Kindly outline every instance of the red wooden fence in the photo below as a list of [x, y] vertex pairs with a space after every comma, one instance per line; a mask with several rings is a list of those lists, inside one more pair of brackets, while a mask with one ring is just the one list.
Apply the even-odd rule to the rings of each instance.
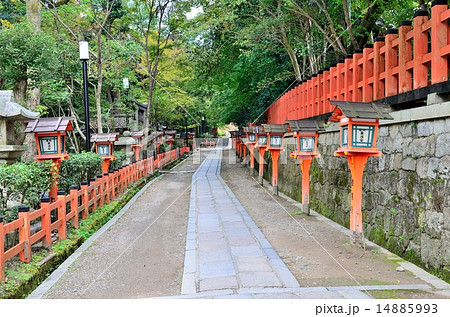
[[430, 19], [427, 11], [418, 11], [414, 16], [413, 22], [405, 21], [401, 23], [398, 30], [390, 30], [386, 32], [385, 37], [377, 37], [375, 43], [365, 45], [362, 50], [355, 50], [354, 54], [348, 55], [346, 59], [324, 70], [285, 93], [268, 108], [267, 113], [268, 123], [275, 124], [283, 124], [287, 120], [301, 119], [326, 113], [333, 110], [328, 100], [340, 100], [366, 102], [392, 96], [448, 80], [450, 45], [450, 33], [449, 29], [450, 11], [446, 1], [433, 1]]
[[[48, 249], [51, 245], [51, 233], [57, 229], [59, 240], [66, 239], [67, 222], [70, 221], [73, 227], [78, 228], [80, 212], [82, 220], [88, 218], [89, 212], [108, 203], [118, 195], [124, 192], [129, 185], [143, 177], [153, 174], [155, 169], [163, 166], [189, 151], [189, 146], [159, 154], [156, 160], [151, 157], [122, 167], [110, 173], [98, 176], [89, 182], [83, 182], [80, 189], [76, 186], [71, 186], [69, 195], [65, 195], [64, 191], [58, 192], [57, 200], [51, 203], [43, 198], [40, 209], [30, 212], [26, 209], [19, 209], [18, 219], [6, 224], [0, 221], [0, 280], [4, 280], [4, 266], [5, 262], [18, 254], [22, 262], [31, 262], [31, 246], [39, 242]], [[5, 251], [4, 246], [4, 236], [16, 230], [19, 234], [19, 243]], [[41, 228], [36, 233], [30, 234], [30, 222], [40, 218]], [[50, 214], [57, 209], [57, 220], [52, 222]]]

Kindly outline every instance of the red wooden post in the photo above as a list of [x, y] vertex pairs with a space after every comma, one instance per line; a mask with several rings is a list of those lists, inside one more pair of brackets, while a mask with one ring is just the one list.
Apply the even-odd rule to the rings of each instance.
[[343, 96], [342, 92], [344, 88], [344, 73], [343, 75], [344, 67], [344, 60], [340, 59], [337, 65], [337, 88], [336, 86], [337, 92], [337, 100], [343, 100], [344, 96]]
[[336, 100], [337, 98], [337, 68], [335, 63], [334, 65], [330, 67], [330, 99]]
[[[328, 67], [326, 67], [324, 73], [324, 85], [322, 93], [323, 93], [324, 103], [323, 108], [324, 113], [328, 112], [329, 110], [329, 105], [328, 101], [330, 97], [330, 72]], [[303, 117], [298, 117], [301, 118], [305, 118]]]
[[263, 184], [263, 180], [264, 162], [264, 157], [265, 147], [260, 147], [258, 148], [259, 156], [259, 175], [258, 179], [260, 184], [262, 185]]
[[352, 90], [351, 88], [353, 80], [352, 73], [353, 75], [352, 68], [353, 54], [347, 54], [344, 62], [345, 66], [345, 70], [344, 75], [345, 73], [344, 82], [344, 100], [352, 100]]
[[374, 45], [374, 57], [373, 61], [374, 65], [373, 80], [373, 99], [376, 100], [383, 98], [385, 90], [384, 87], [384, 82], [380, 78], [382, 72], [383, 74], [385, 64], [384, 57], [381, 53], [381, 49], [384, 45], [384, 37], [376, 37]]
[[361, 101], [362, 99], [362, 92], [360, 88], [359, 87], [359, 82], [361, 81], [362, 77], [362, 66], [359, 66], [359, 59], [361, 59], [363, 51], [360, 49], [358, 49], [354, 51], [353, 58], [353, 84], [352, 101]]
[[86, 181], [82, 181], [81, 184], [82, 197], [82, 201], [81, 202], [84, 207], [84, 209], [82, 212], [82, 219], [87, 219], [88, 217], [89, 211], [88, 200], [89, 202], [88, 186], [88, 182]]
[[70, 194], [72, 197], [70, 204], [71, 204], [71, 212], [74, 212], [74, 216], [72, 219], [72, 224], [77, 230], [78, 228], [78, 187], [77, 185], [73, 185], [71, 186], [70, 187]]
[[311, 159], [301, 158], [299, 156], [300, 169], [301, 167], [302, 175], [302, 204], [303, 212], [309, 215], [310, 213], [309, 202], [310, 204], [309, 194], [310, 182], [309, 182]]
[[370, 80], [373, 76], [373, 59], [370, 59], [369, 55], [373, 53], [373, 44], [365, 44], [363, 50], [363, 73], [362, 80], [363, 78], [362, 97], [362, 101], [364, 102], [373, 101], [372, 87], [373, 87], [370, 82]]
[[399, 25], [399, 43], [398, 47], [399, 69], [398, 79], [399, 89], [399, 93], [407, 92], [412, 90], [412, 72], [407, 69], [407, 63], [412, 60], [412, 44], [410, 40], [407, 40], [407, 34], [411, 31], [412, 27], [411, 21], [402, 21]]
[[5, 277], [4, 272], [4, 262], [5, 264], [4, 255], [4, 239], [3, 222], [3, 218], [4, 217], [0, 216], [0, 281], [4, 280]]
[[113, 199], [114, 200], [116, 196], [116, 190], [117, 182], [118, 170], [116, 169], [112, 171], [110, 171], [111, 179], [110, 183], [111, 193], [111, 199]]
[[447, 45], [448, 21], [444, 21], [444, 24], [441, 20], [441, 14], [448, 9], [447, 0], [440, 1], [433, 1], [431, 9], [431, 84], [433, 84], [446, 81], [448, 78], [448, 61], [447, 56], [441, 56], [441, 48]]
[[249, 146], [250, 158], [250, 167], [253, 172], [254, 169], [254, 144], [252, 143], [251, 142]]
[[98, 198], [99, 203], [98, 204], [99, 207], [102, 207], [104, 204], [104, 190], [103, 177], [102, 175], [98, 175], [97, 177], [98, 191], [98, 196], [96, 197], [96, 201]]
[[398, 64], [397, 55], [397, 51], [396, 47], [393, 47], [393, 42], [397, 37], [397, 29], [391, 29], [386, 32], [385, 41], [385, 96], [387, 97], [395, 95], [398, 93], [397, 86], [398, 88], [398, 78], [394, 74], [394, 69]]
[[424, 10], [418, 10], [414, 15], [413, 24], [414, 22], [413, 35], [413, 51], [414, 55], [413, 84], [413, 89], [425, 87], [428, 85], [428, 73], [427, 66], [422, 61], [423, 56], [427, 54], [428, 48], [428, 31], [423, 33], [422, 27], [428, 20], [428, 11]]
[[66, 239], [66, 210], [65, 195], [65, 191], [61, 190], [60, 189], [57, 193], [57, 202], [59, 203], [58, 208], [58, 219], [59, 223], [58, 228], [58, 237], [61, 241], [62, 240]]
[[347, 156], [347, 158], [351, 172], [352, 179], [351, 186], [351, 199], [350, 222], [350, 229], [352, 232], [354, 241], [361, 241], [362, 239], [361, 235], [362, 231], [362, 213], [361, 209], [362, 197], [362, 185], [363, 173], [368, 156], [364, 155], [355, 155], [351, 156]]
[[105, 199], [105, 203], [108, 204], [110, 203], [110, 180], [109, 173], [104, 173], [103, 176], [104, 183], [104, 187]]
[[48, 249], [52, 248], [51, 247], [51, 217], [50, 202], [50, 198], [48, 197], [44, 197], [46, 198], [41, 198], [41, 203], [40, 205], [43, 210], [43, 214], [41, 218], [41, 229], [45, 231], [45, 235], [42, 239], [42, 246]]
[[273, 150], [271, 151], [272, 159], [272, 181], [273, 193], [274, 195], [278, 195], [278, 166], [280, 151], [278, 150]]
[[90, 181], [90, 188], [92, 185], [92, 188], [89, 196], [89, 200], [93, 199], [94, 200], [94, 204], [93, 205], [92, 210], [96, 210], [97, 208], [97, 189], [98, 187], [97, 182], [95, 178], [91, 178]]

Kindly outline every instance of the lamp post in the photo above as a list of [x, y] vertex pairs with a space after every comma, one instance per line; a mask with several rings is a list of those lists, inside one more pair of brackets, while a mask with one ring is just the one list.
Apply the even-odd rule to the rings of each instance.
[[340, 130], [340, 147], [334, 152], [334, 156], [345, 156], [348, 162], [351, 174], [351, 200], [350, 221], [351, 241], [354, 243], [364, 243], [363, 238], [362, 206], [363, 173], [368, 157], [379, 157], [383, 154], [376, 147], [376, 143], [379, 123], [379, 119], [390, 120], [394, 119], [387, 113], [388, 108], [375, 105], [374, 103], [367, 103], [340, 101], [332, 101], [331, 99], [330, 104], [336, 106], [329, 120], [339, 122]]
[[310, 210], [309, 206], [310, 202], [309, 188], [310, 168], [312, 159], [320, 157], [320, 156], [317, 150], [318, 132], [319, 130], [323, 130], [323, 123], [312, 119], [304, 119], [302, 120], [288, 120], [286, 121], [289, 125], [294, 137], [296, 140], [296, 150], [289, 156], [298, 159], [302, 174], [302, 209], [305, 214], [310, 215]]
[[80, 60], [82, 61], [83, 75], [83, 97], [85, 109], [85, 116], [86, 136], [86, 152], [90, 152], [90, 134], [89, 111], [88, 89], [87, 66], [87, 62], [89, 59], [89, 50], [87, 41], [79, 41], [79, 46]]

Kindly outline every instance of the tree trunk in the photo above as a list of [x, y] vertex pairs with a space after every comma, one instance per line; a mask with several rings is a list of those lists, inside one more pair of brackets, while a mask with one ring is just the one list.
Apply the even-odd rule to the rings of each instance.
[[[41, 21], [40, 0], [26, 0], [26, 10], [27, 20], [32, 24], [35, 33], [39, 32], [41, 28]], [[34, 159], [37, 154], [37, 146], [34, 135], [32, 133], [28, 133], [25, 137], [25, 141], [24, 141], [27, 146], [27, 150], [22, 154], [22, 161], [30, 161]], [[27, 106], [29, 110], [35, 110], [40, 103], [40, 90], [37, 86], [28, 90], [29, 98], [27, 102]], [[24, 86], [28, 88], [28, 85]]]

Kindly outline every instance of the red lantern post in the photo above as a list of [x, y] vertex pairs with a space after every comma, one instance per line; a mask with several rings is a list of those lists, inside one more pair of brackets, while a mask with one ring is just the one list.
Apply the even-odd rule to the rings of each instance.
[[130, 137], [134, 138], [136, 140], [136, 144], [131, 145], [132, 149], [133, 148], [135, 155], [135, 161], [139, 161], [140, 159], [140, 151], [143, 146], [142, 143], [142, 139], [144, 135], [144, 132], [142, 131], [137, 131], [133, 132], [130, 132]]
[[113, 154], [113, 150], [114, 142], [118, 140], [117, 133], [103, 133], [101, 134], [94, 134], [91, 136], [91, 140], [95, 145], [96, 153], [102, 156], [103, 161], [102, 168], [103, 173], [109, 173], [109, 168], [110, 162], [116, 159]]
[[263, 124], [264, 130], [268, 135], [268, 146], [266, 150], [271, 151], [272, 163], [272, 180], [273, 194], [278, 195], [278, 164], [280, 152], [283, 150], [283, 140], [284, 134], [287, 130], [288, 125], [284, 124]]
[[309, 180], [310, 176], [310, 168], [312, 159], [320, 156], [317, 150], [318, 131], [323, 128], [323, 124], [313, 119], [304, 119], [302, 120], [290, 120], [286, 121], [289, 125], [296, 141], [296, 150], [290, 154], [290, 157], [297, 158], [302, 172], [302, 204], [303, 212], [310, 215], [309, 202], [310, 204], [309, 194], [310, 184]]
[[62, 160], [69, 158], [69, 156], [66, 152], [65, 140], [66, 132], [74, 130], [70, 122], [70, 121], [75, 119], [72, 117], [54, 117], [52, 118], [40, 118], [29, 122], [25, 130], [25, 133], [35, 133], [38, 154], [35, 159], [38, 161], [49, 160], [53, 161], [53, 179], [49, 194], [51, 201], [55, 201], [57, 197], [58, 185], [57, 181], [58, 179], [59, 167]]
[[349, 164], [352, 178], [351, 195], [350, 228], [352, 234], [351, 239], [353, 243], [363, 242], [362, 235], [362, 214], [361, 210], [363, 173], [368, 157], [373, 156], [381, 156], [381, 152], [376, 149], [376, 141], [379, 123], [379, 119], [393, 119], [387, 112], [388, 109], [371, 103], [350, 102], [342, 101], [330, 101], [330, 104], [336, 106], [329, 121], [339, 121], [340, 129], [340, 146], [334, 154], [336, 156], [345, 156]]
[[263, 183], [264, 160], [264, 152], [266, 151], [268, 138], [267, 137], [267, 133], [264, 132], [262, 126], [258, 127], [257, 128], [257, 132], [256, 137], [257, 135], [257, 141], [255, 146], [258, 150], [259, 154], [259, 174], [258, 179], [260, 184], [262, 185]]

